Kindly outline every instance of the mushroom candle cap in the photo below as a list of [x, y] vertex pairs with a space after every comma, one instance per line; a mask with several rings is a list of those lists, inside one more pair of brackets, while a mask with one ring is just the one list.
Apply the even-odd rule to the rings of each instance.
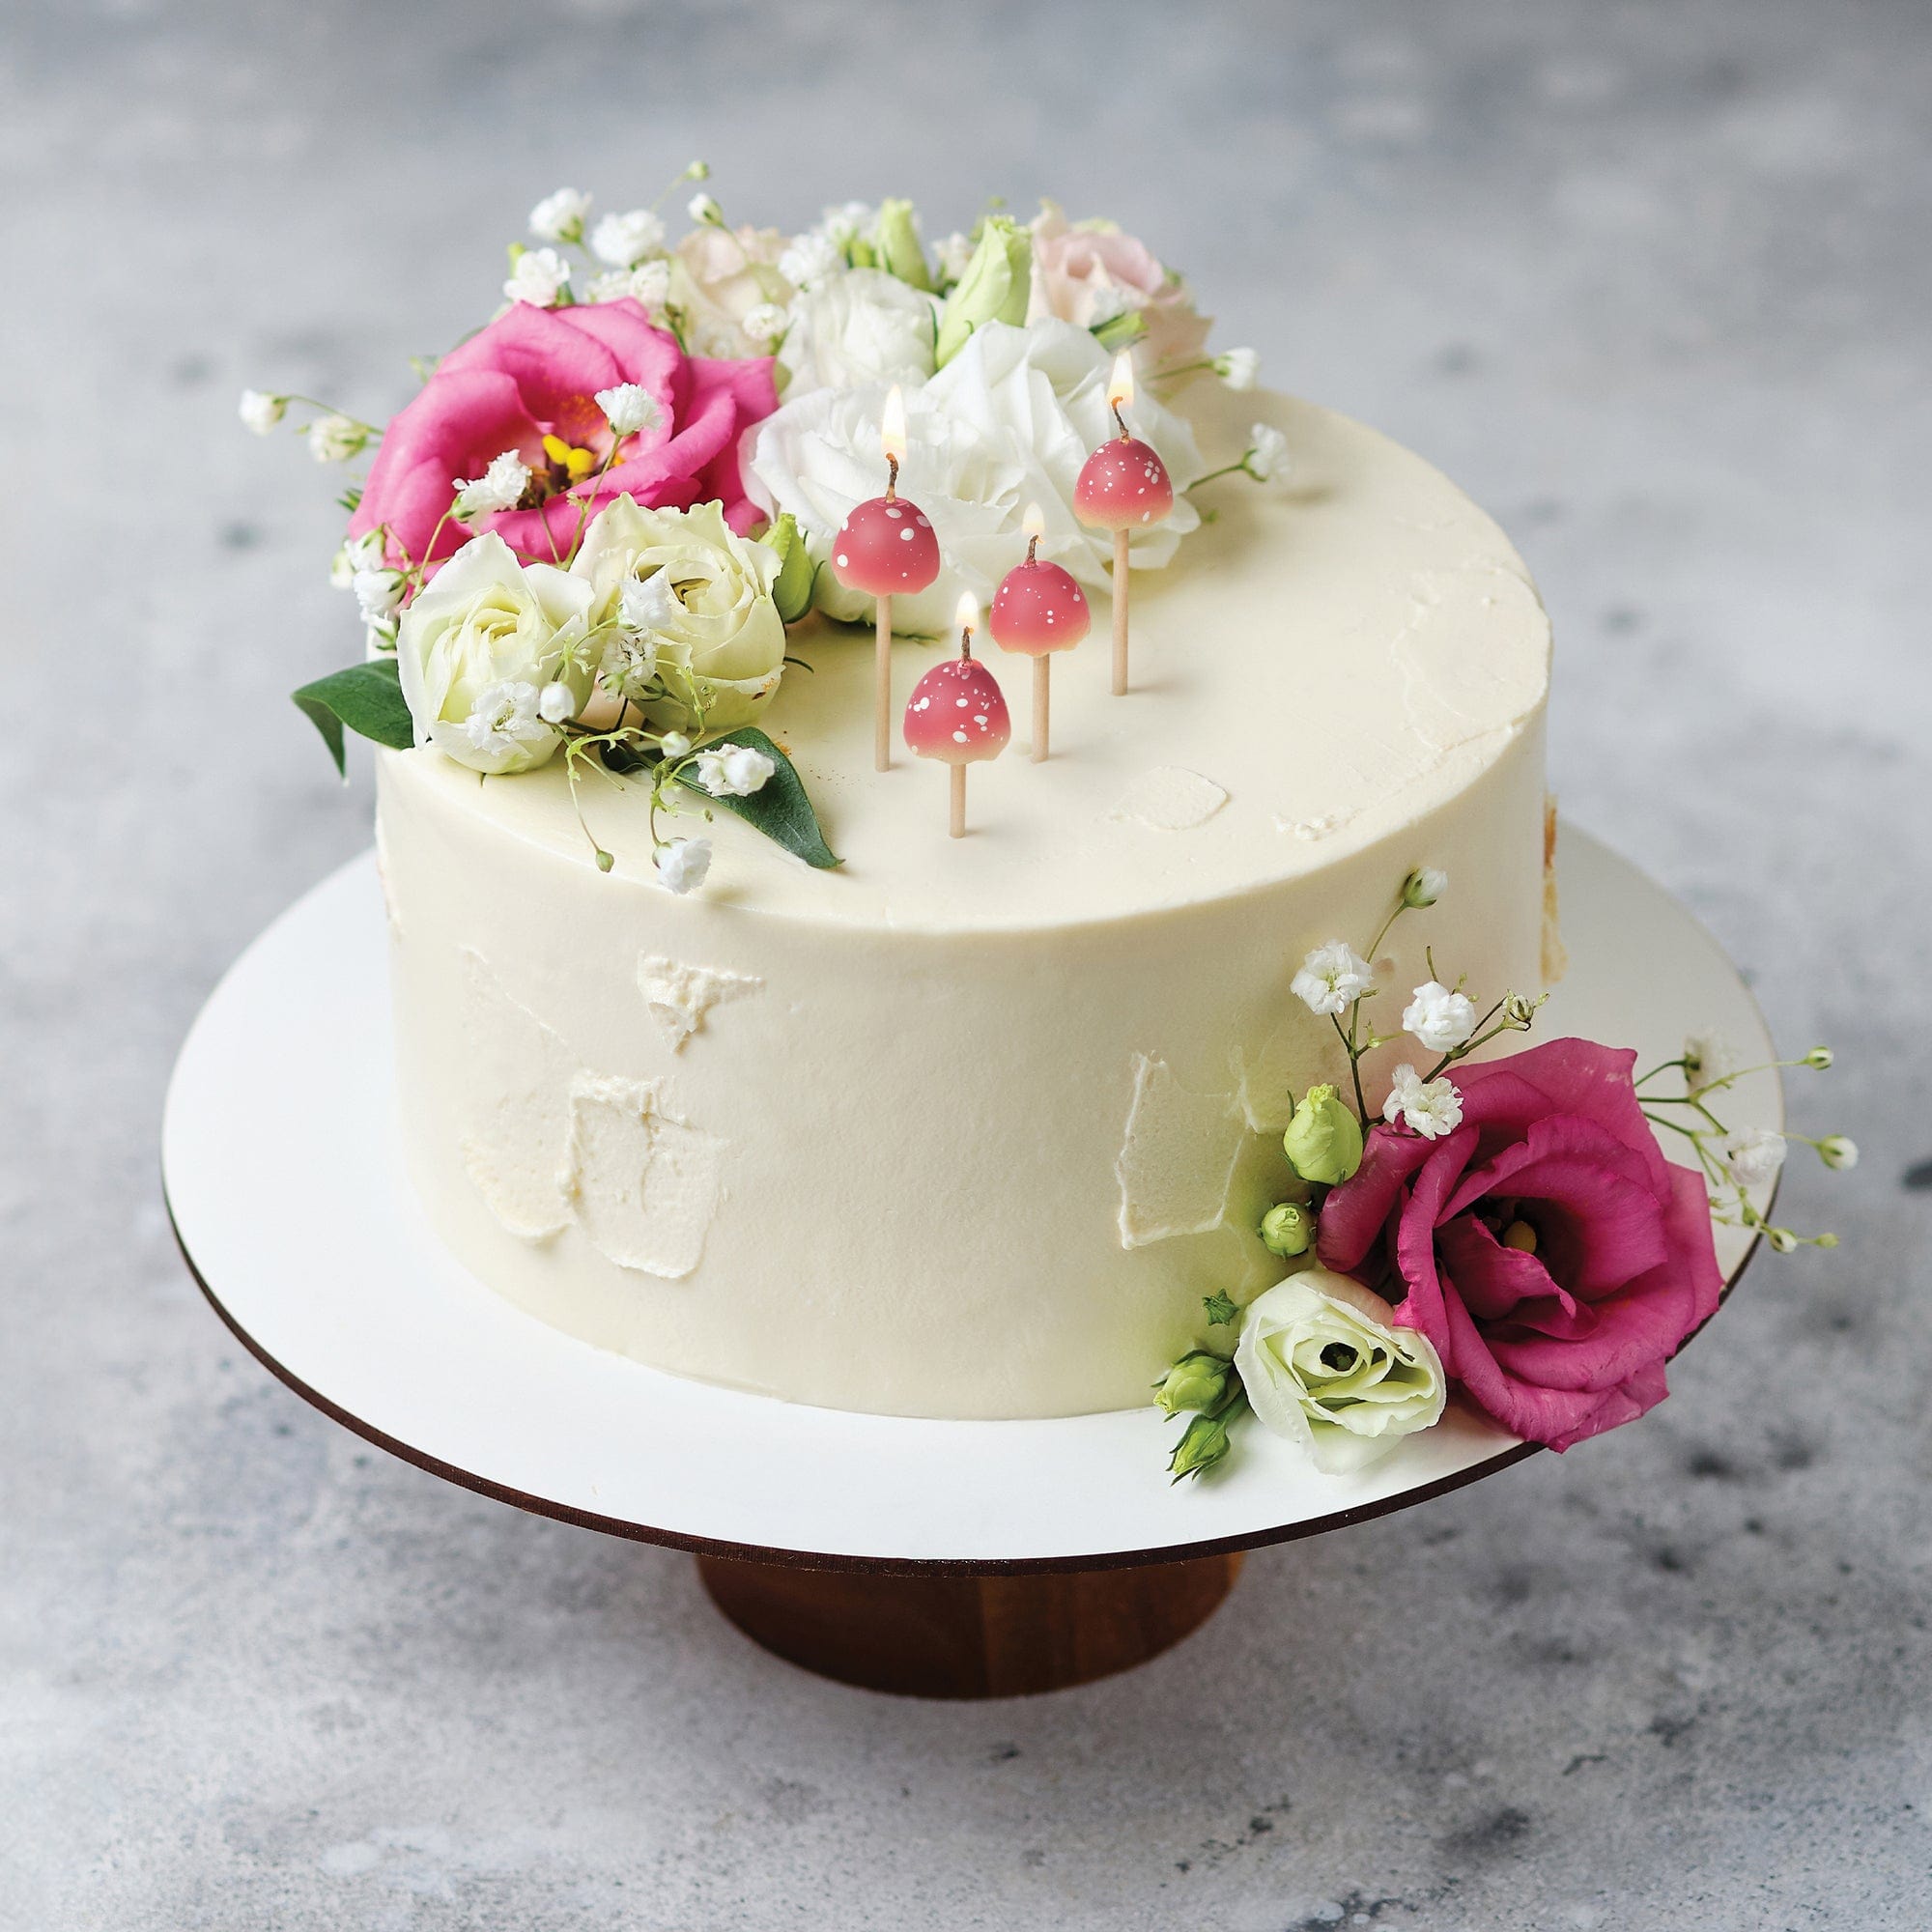
[[1083, 589], [1069, 572], [1052, 561], [1030, 558], [1007, 574], [996, 591], [989, 612], [989, 630], [996, 643], [1006, 650], [1034, 657], [1070, 648], [1090, 634], [1091, 614]]
[[916, 684], [905, 712], [904, 734], [907, 746], [917, 753], [955, 765], [996, 757], [1010, 739], [1010, 719], [998, 683], [988, 668], [968, 656], [933, 666]]
[[1090, 455], [1078, 475], [1073, 500], [1077, 516], [1089, 526], [1117, 530], [1163, 522], [1173, 510], [1176, 493], [1160, 456], [1147, 443], [1131, 437], [1111, 438]]
[[917, 506], [905, 500], [877, 497], [855, 506], [833, 544], [832, 565], [840, 583], [874, 597], [923, 591], [937, 579], [941, 566], [940, 547], [928, 518]]

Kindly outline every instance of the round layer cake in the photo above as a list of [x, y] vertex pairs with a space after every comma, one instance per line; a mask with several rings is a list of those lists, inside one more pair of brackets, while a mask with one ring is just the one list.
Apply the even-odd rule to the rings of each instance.
[[[483, 781], [429, 749], [381, 754], [378, 839], [391, 919], [401, 1130], [408, 1168], [439, 1234], [481, 1281], [551, 1325], [668, 1371], [847, 1410], [952, 1417], [1048, 1416], [1132, 1406], [1201, 1331], [1204, 1295], [1247, 1296], [1281, 1274], [1255, 1227], [1289, 1177], [1279, 1143], [1295, 1094], [1342, 1069], [1333, 1031], [1288, 990], [1305, 951], [1334, 937], [1364, 947], [1410, 867], [1443, 867], [1451, 889], [1385, 948], [1384, 1032], [1434, 949], [1480, 989], [1537, 991], [1546, 978], [1544, 728], [1549, 628], [1527, 571], [1496, 526], [1427, 464], [1368, 429], [1287, 396], [1217, 396], [1195, 413], [1209, 467], [1236, 456], [1255, 417], [1280, 428], [1295, 456], [1291, 487], [1264, 491], [1236, 475], [1198, 493], [1214, 516], [1167, 568], [1132, 579], [1132, 693], [1110, 696], [1103, 597], [1091, 642], [1055, 660], [1051, 759], [1026, 757], [1027, 662], [984, 649], [1019, 722], [1009, 755], [972, 768], [969, 837], [947, 837], [947, 773], [902, 752], [891, 772], [873, 771], [870, 634], [816, 625], [793, 635], [799, 658], [761, 724], [793, 756], [842, 867], [815, 871], [722, 811], [706, 889], [674, 897], [653, 874], [643, 789], [584, 781], [583, 813], [616, 866], [599, 872], [559, 761], [515, 781]], [[898, 702], [944, 647], [901, 639], [894, 655]]]

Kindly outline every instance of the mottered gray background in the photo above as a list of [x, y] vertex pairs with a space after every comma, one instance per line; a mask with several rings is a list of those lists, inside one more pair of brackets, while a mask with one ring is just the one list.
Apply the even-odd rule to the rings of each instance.
[[[0, 1925], [10, 1928], [562, 1928], [1398, 1927], [1404, 1932], [1922, 1927], [1932, 1909], [1932, 1710], [1926, 1319], [1932, 1213], [1923, 985], [1932, 945], [1925, 557], [1932, 242], [1932, 17], [1918, 0], [1471, 0], [987, 6], [120, 0], [17, 0], [1, 18], [1, 638], [8, 699], [0, 754]], [[1858, 1135], [1866, 1158], [1843, 1178], [1794, 1159], [1783, 1211], [1845, 1234], [1836, 1255], [1763, 1260], [1646, 1423], [1408, 1514], [1255, 1558], [1228, 1609], [1189, 1643], [1128, 1678], [1034, 1702], [937, 1708], [839, 1690], [757, 1653], [708, 1608], [687, 1559], [517, 1515], [371, 1452], [270, 1381], [207, 1313], [174, 1254], [158, 1196], [156, 1127], [171, 1056], [218, 972], [273, 912], [367, 840], [367, 772], [344, 794], [285, 691], [355, 651], [347, 601], [325, 584], [337, 478], [234, 422], [242, 384], [318, 391], [379, 418], [412, 391], [405, 357], [445, 345], [489, 309], [526, 207], [563, 181], [627, 206], [700, 154], [731, 213], [800, 225], [830, 200], [908, 191], [943, 231], [993, 191], [1114, 213], [1183, 267], [1268, 380], [1358, 413], [1435, 459], [1502, 518], [1538, 573], [1560, 639], [1551, 761], [1566, 809], [1690, 901], [1748, 971], [1783, 1043], [1834, 1042], [1840, 1069], [1795, 1086], [1797, 1121]]]

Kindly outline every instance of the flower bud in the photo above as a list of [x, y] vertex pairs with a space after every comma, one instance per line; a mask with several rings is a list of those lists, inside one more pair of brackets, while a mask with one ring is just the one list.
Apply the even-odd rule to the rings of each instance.
[[1779, 1227], [1767, 1227], [1764, 1232], [1767, 1239], [1775, 1252], [1783, 1255], [1792, 1254], [1798, 1245], [1798, 1238], [1792, 1231]]
[[780, 570], [770, 591], [781, 619], [787, 624], [798, 622], [810, 608], [813, 586], [814, 567], [793, 515], [785, 511], [766, 531], [759, 540], [780, 557]]
[[881, 203], [874, 231], [873, 243], [877, 265], [913, 288], [928, 292], [933, 285], [914, 220], [913, 203], [905, 199], [889, 198]]
[[1156, 1387], [1155, 1403], [1169, 1417], [1184, 1410], [1209, 1410], [1217, 1406], [1226, 1392], [1230, 1371], [1229, 1360], [1199, 1349], [1177, 1361]]
[[962, 278], [948, 299], [940, 321], [935, 353], [935, 366], [942, 369], [960, 351], [975, 330], [987, 322], [998, 321], [1019, 326], [1025, 322], [1031, 287], [1033, 238], [1030, 230], [1007, 216], [993, 215], [985, 219], [977, 247]]
[[1813, 1245], [1822, 1250], [1835, 1249], [1838, 1245], [1838, 1237], [1834, 1233], [1827, 1232], [1813, 1237]]
[[1849, 1170], [1857, 1165], [1859, 1154], [1858, 1145], [1849, 1136], [1831, 1135], [1818, 1142], [1818, 1152], [1826, 1165], [1833, 1170]]
[[1803, 1064], [1816, 1070], [1827, 1070], [1833, 1065], [1834, 1057], [1832, 1049], [1826, 1046], [1820, 1045], [1809, 1050], [1804, 1057]]
[[1437, 867], [1418, 867], [1410, 871], [1404, 882], [1401, 894], [1404, 905], [1412, 909], [1422, 909], [1434, 905], [1446, 892], [1448, 883], [1446, 873]]
[[1149, 332], [1145, 313], [1138, 309], [1128, 309], [1094, 326], [1092, 332], [1098, 345], [1112, 354], [1126, 347]]
[[1284, 1259], [1296, 1257], [1308, 1251], [1316, 1238], [1317, 1225], [1315, 1216], [1307, 1207], [1292, 1202], [1284, 1202], [1270, 1208], [1260, 1223], [1260, 1237], [1268, 1251]]
[[1298, 1104], [1284, 1136], [1284, 1152], [1297, 1175], [1306, 1181], [1333, 1185], [1350, 1179], [1359, 1166], [1364, 1152], [1361, 1126], [1352, 1111], [1341, 1100], [1333, 1084], [1312, 1086]]
[[1229, 1452], [1230, 1444], [1226, 1419], [1203, 1413], [1195, 1415], [1177, 1443], [1168, 1465], [1177, 1483], [1188, 1476], [1199, 1476], [1225, 1459]]

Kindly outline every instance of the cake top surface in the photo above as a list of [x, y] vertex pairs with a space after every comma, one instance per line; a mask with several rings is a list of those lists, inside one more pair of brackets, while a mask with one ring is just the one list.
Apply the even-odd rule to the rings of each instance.
[[[970, 767], [967, 837], [947, 837], [948, 771], [896, 743], [892, 771], [872, 769], [872, 630], [816, 620], [791, 633], [792, 666], [759, 723], [795, 761], [841, 867], [815, 871], [722, 810], [678, 816], [716, 843], [705, 897], [722, 906], [815, 922], [941, 932], [1037, 928], [1161, 913], [1307, 875], [1412, 823], [1472, 782], [1537, 715], [1548, 692], [1549, 625], [1526, 568], [1497, 526], [1436, 469], [1381, 435], [1321, 407], [1264, 390], [1236, 395], [1201, 381], [1185, 399], [1207, 469], [1237, 461], [1253, 421], [1280, 430], [1293, 458], [1287, 484], [1262, 492], [1234, 475], [1194, 493], [1207, 520], [1167, 568], [1132, 572], [1130, 694], [1110, 694], [1107, 594], [1093, 592], [1094, 635], [1051, 660], [1052, 757], [1037, 765], [1029, 758], [1033, 664], [978, 637], [975, 652], [1001, 682], [1015, 726], [1007, 754]], [[395, 775], [461, 799], [513, 836], [593, 867], [562, 759], [511, 780], [485, 780], [427, 748], [395, 754]], [[595, 839], [614, 856], [611, 889], [663, 890], [652, 869], [647, 791], [579, 770], [579, 802]], [[921, 674], [957, 647], [900, 637], [895, 643], [895, 717]]]

